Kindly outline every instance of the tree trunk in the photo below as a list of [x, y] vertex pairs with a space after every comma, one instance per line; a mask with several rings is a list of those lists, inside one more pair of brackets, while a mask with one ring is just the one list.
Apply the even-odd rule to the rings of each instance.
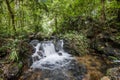
[[13, 12], [12, 11], [11, 7], [9, 3], [9, 0], [5, 0], [6, 2], [7, 7], [10, 14], [10, 15], [12, 22], [13, 29], [15, 34], [16, 34], [15, 22], [14, 18], [15, 20], [15, 16]]
[[[118, 8], [117, 19], [118, 22], [120, 22], [120, 8]], [[120, 5], [120, 0], [117, 0], [117, 4]]]
[[118, 9], [118, 12], [117, 21], [120, 22], [120, 9]]
[[55, 23], [56, 32], [58, 32], [58, 28], [57, 21], [57, 14], [55, 14], [55, 19], [54, 17]]
[[102, 23], [105, 23], [106, 18], [105, 11], [105, 0], [101, 0], [102, 9], [101, 10], [101, 19], [100, 19]]

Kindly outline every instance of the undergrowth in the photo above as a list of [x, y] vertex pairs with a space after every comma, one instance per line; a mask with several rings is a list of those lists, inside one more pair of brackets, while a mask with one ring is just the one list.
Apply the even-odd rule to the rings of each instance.
[[79, 53], [79, 55], [83, 55], [87, 53], [88, 53], [88, 46], [89, 48], [88, 40], [85, 35], [85, 34], [72, 31], [73, 32], [68, 32], [63, 35], [62, 34], [62, 38], [70, 40], [71, 44], [74, 44], [74, 46]]

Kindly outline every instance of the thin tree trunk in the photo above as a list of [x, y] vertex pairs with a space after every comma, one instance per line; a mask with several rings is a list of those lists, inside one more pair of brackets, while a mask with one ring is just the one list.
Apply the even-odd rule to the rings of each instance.
[[[117, 19], [118, 22], [120, 22], [120, 8], [118, 8]], [[117, 0], [117, 4], [120, 5], [120, 0]]]
[[12, 11], [11, 7], [9, 3], [9, 0], [5, 0], [6, 2], [7, 7], [10, 14], [10, 15], [12, 22], [13, 29], [15, 34], [16, 34], [15, 22], [14, 18], [15, 20], [15, 16], [13, 12]]
[[120, 22], [120, 9], [118, 9], [118, 12], [117, 21]]
[[57, 21], [57, 14], [56, 14], [54, 19], [55, 21], [56, 32], [58, 32], [58, 28]]
[[105, 0], [101, 0], [102, 9], [101, 10], [101, 22], [104, 23], [105, 23], [106, 18], [105, 11]]

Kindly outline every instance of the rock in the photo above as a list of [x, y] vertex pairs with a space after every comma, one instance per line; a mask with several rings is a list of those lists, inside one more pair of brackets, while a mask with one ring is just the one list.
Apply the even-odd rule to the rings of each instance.
[[40, 60], [38, 56], [34, 56], [36, 57], [33, 57], [34, 62], [35, 61], [39, 61]]
[[33, 40], [29, 43], [33, 46], [36, 46], [39, 42], [39, 40]]
[[101, 80], [109, 80], [111, 79], [107, 76], [103, 76], [105, 77], [101, 78]]
[[41, 51], [39, 51], [37, 52], [39, 56], [43, 57], [43, 54], [42, 56], [43, 52]]
[[66, 53], [67, 51], [69, 54], [78, 55], [81, 53], [77, 45], [78, 44], [73, 43], [73, 41], [69, 40], [65, 40], [64, 43], [64, 47], [63, 47]]
[[120, 67], [113, 67], [115, 68], [111, 68], [107, 70], [107, 74], [110, 78], [110, 80], [120, 80]]
[[111, 33], [100, 33], [100, 34], [96, 36], [95, 40], [92, 42], [92, 46], [90, 46], [98, 52], [102, 54], [104, 54], [108, 56], [113, 56], [120, 57], [120, 50], [119, 47], [120, 49], [120, 44], [117, 42], [120, 42], [120, 41], [116, 42], [116, 40], [114, 40], [110, 37], [114, 36], [109, 34]]
[[58, 40], [57, 42], [56, 40], [55, 47], [57, 52], [61, 50], [62, 50], [63, 46], [63, 40]]
[[33, 63], [33, 60], [31, 56], [27, 61], [28, 61], [28, 65], [26, 65], [30, 67]]
[[61, 56], [62, 56], [62, 53], [59, 52], [58, 55]]
[[41, 76], [40, 78], [41, 74], [39, 71], [38, 69], [38, 71], [34, 71], [33, 73], [33, 71], [28, 69], [28, 70], [24, 72], [20, 78], [20, 80], [41, 80]]
[[91, 80], [90, 77], [89, 73], [88, 75], [87, 73], [83, 79], [84, 80]]
[[22, 67], [22, 63], [12, 63], [14, 64], [9, 64], [9, 65], [4, 67], [4, 75], [7, 80], [13, 80], [17, 79], [20, 74]]

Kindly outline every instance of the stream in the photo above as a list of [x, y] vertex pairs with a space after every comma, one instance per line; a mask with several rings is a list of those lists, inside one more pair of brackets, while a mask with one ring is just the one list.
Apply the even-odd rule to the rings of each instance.
[[41, 41], [41, 42], [37, 40], [34, 40], [29, 43], [33, 46], [34, 50], [33, 54], [31, 56], [31, 63], [30, 68], [35, 72], [42, 73], [39, 75], [41, 75], [40, 77], [36, 77], [35, 80], [82, 80], [86, 72], [86, 69], [84, 65], [80, 64], [78, 64], [75, 58], [64, 50], [64, 42], [63, 40], [59, 40], [55, 41], [56, 40], [45, 41]]

